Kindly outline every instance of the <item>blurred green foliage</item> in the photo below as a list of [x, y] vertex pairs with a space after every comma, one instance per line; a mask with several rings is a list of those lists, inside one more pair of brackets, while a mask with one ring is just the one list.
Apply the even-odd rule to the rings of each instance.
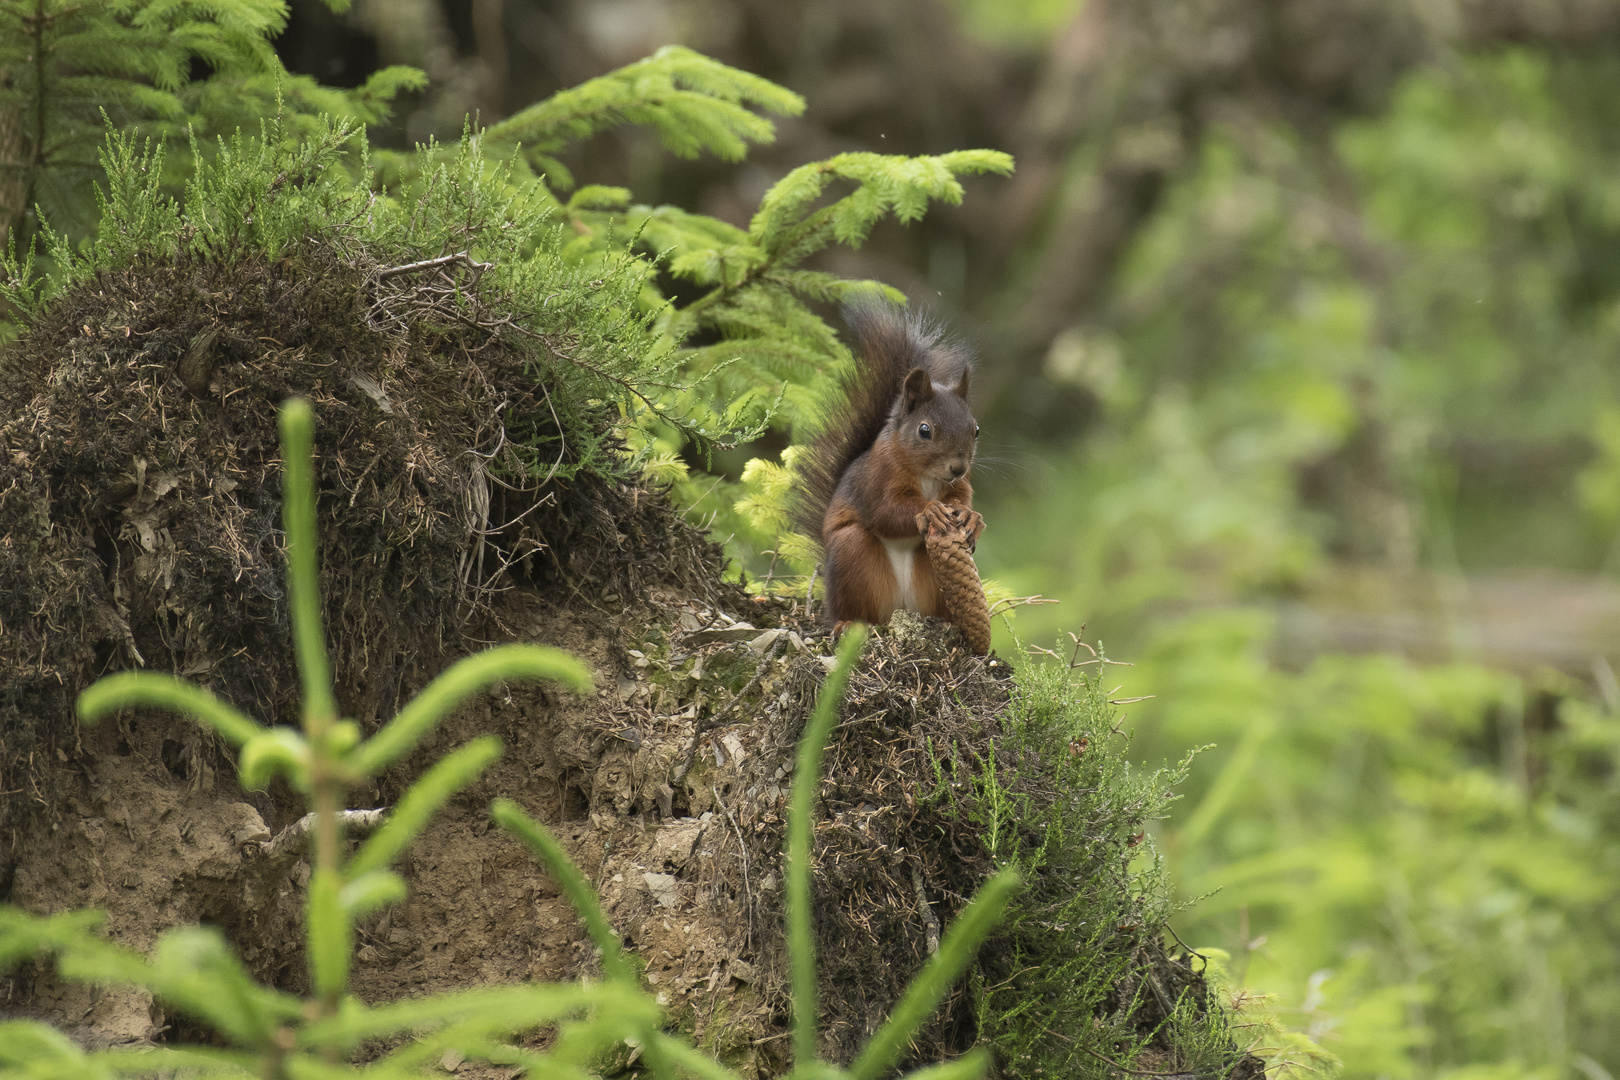
[[1026, 46], [1056, 31], [1072, 18], [1083, 5], [1084, 0], [952, 0], [952, 5], [975, 33], [1000, 44]]
[[[1117, 673], [1105, 660], [1077, 649], [1079, 664], [1030, 664], [1020, 669], [993, 762], [973, 773], [972, 814], [996, 863], [1018, 868], [1029, 887], [1011, 907], [1000, 947], [975, 970], [973, 985], [981, 1038], [992, 1045], [1012, 1076], [1106, 1079], [1148, 1064], [1198, 1076], [1228, 1076], [1242, 1067], [1250, 1017], [1209, 1004], [1205, 981], [1194, 976], [1195, 962], [1172, 963], [1153, 945], [1174, 908], [1173, 889], [1143, 823], [1164, 818], [1191, 763], [1188, 753], [1173, 767], [1136, 769], [1125, 751], [1129, 740], [1107, 688]], [[950, 771], [941, 766], [939, 789], [944, 795], [961, 786], [954, 754]], [[1170, 1061], [1155, 1061], [1155, 1045], [1170, 1052]]]
[[1159, 695], [1138, 713], [1144, 755], [1162, 754], [1197, 738], [1217, 742], [1188, 783], [1188, 799], [1161, 839], [1185, 896], [1207, 895], [1181, 920], [1182, 937], [1228, 950], [1236, 982], [1274, 995], [1277, 1014], [1343, 1058], [1347, 1076], [1423, 1077], [1490, 1065], [1493, 1076], [1555, 1076], [1610, 1067], [1620, 1052], [1620, 1033], [1610, 1021], [1620, 1007], [1620, 923], [1612, 886], [1620, 869], [1620, 795], [1613, 778], [1620, 763], [1620, 723], [1613, 714], [1578, 700], [1549, 675], [1542, 685], [1465, 663], [1426, 668], [1386, 656], [1323, 656], [1299, 673], [1276, 670], [1266, 655], [1272, 625], [1260, 612], [1229, 611], [1196, 617], [1158, 634], [1127, 685]]
[[1468, 576], [1531, 567], [1594, 574], [1611, 568], [1620, 511], [1620, 112], [1620, 64], [1602, 52], [1575, 56], [1514, 49], [1463, 57], [1407, 78], [1385, 112], [1312, 133], [1239, 116], [1218, 126], [1130, 251], [1105, 315], [1057, 337], [1043, 372], [1097, 403], [1085, 437], [1066, 447], [1020, 447], [1021, 470], [979, 485], [988, 526], [981, 566], [1015, 590], [1060, 596], [1062, 605], [1025, 610], [1019, 631], [1037, 642], [1082, 623], [1137, 667], [1120, 675], [1125, 694], [1157, 696], [1131, 708], [1137, 755], [1154, 762], [1208, 742], [1160, 839], [1173, 880], [1193, 905], [1176, 923], [1183, 939], [1206, 946], [1235, 993], [1273, 995], [1270, 1011], [1290, 1031], [1255, 1029], [1267, 1057], [1301, 1071], [1332, 1069], [1311, 1042], [1341, 1058], [1346, 1077], [1609, 1078], [1620, 1072], [1620, 715], [1581, 681], [1522, 662], [1511, 670], [1484, 666], [1462, 638], [1440, 644], [1450, 663], [1325, 652], [1284, 666], [1278, 604], [1324, 605], [1356, 579], [1375, 578], [1381, 610], [1399, 611], [1424, 589], [1466, 591]]
[[[1613, 419], [1620, 383], [1613, 359], [1620, 334], [1620, 117], [1613, 115], [1620, 65], [1607, 57], [1575, 58], [1509, 51], [1409, 79], [1384, 117], [1347, 123], [1312, 142], [1285, 128], [1241, 122], [1219, 129], [1131, 251], [1106, 318], [1059, 335], [1046, 358], [1046, 375], [1094, 396], [1100, 413], [1073, 457], [1041, 447], [1035, 469], [1070, 492], [1052, 535], [1078, 533], [1084, 556], [1068, 550], [1087, 610], [1128, 610], [1155, 596], [1185, 596], [1193, 578], [1239, 588], [1290, 588], [1329, 558], [1473, 569], [1521, 564], [1596, 569], [1615, 542]], [[1598, 446], [1576, 501], [1566, 478]], [[1015, 553], [1007, 564], [1036, 564]]]

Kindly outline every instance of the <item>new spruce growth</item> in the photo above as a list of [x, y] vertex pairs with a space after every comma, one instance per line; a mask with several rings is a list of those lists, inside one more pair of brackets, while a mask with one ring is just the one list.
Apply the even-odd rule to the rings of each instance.
[[781, 115], [798, 116], [805, 107], [801, 97], [764, 79], [730, 67], [681, 46], [666, 46], [650, 57], [550, 97], [485, 130], [491, 142], [516, 144], [556, 191], [570, 191], [575, 185], [571, 172], [552, 155], [571, 143], [623, 124], [651, 126], [667, 149], [682, 157], [696, 157], [705, 149], [728, 161], [742, 160], [750, 143], [765, 144], [774, 141], [774, 125], [749, 109], [760, 108]]

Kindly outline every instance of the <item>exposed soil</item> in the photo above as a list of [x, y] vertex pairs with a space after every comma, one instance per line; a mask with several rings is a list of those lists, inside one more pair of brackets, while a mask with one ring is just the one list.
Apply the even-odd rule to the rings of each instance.
[[[485, 983], [574, 978], [594, 970], [593, 952], [571, 908], [525, 850], [489, 821], [488, 801], [504, 794], [553, 827], [602, 895], [605, 910], [676, 1019], [744, 1075], [774, 1076], [785, 1065], [786, 979], [781, 933], [779, 849], [794, 746], [825, 670], [822, 642], [781, 626], [810, 627], [778, 603], [749, 605], [755, 627], [672, 590], [654, 588], [651, 605], [559, 607], [528, 591], [503, 598], [499, 613], [515, 638], [560, 646], [589, 661], [601, 689], [586, 697], [528, 685], [511, 685], [469, 703], [359, 807], [385, 805], [426, 763], [477, 734], [497, 732], [508, 748], [500, 763], [442, 813], [402, 865], [411, 898], [361, 929], [354, 988], [372, 1002]], [[302, 809], [283, 793], [243, 793], [207, 736], [181, 722], [143, 712], [99, 728], [82, 728], [60, 763], [67, 796], [21, 845], [8, 900], [33, 911], [102, 907], [113, 938], [145, 950], [168, 928], [197, 921], [221, 926], [259, 977], [287, 989], [307, 988], [297, 934], [307, 862], [277, 863], [262, 853]], [[885, 1015], [938, 932], [983, 875], [971, 843], [952, 828], [940, 842], [942, 813], [916, 805], [930, 741], [985, 722], [1004, 694], [993, 670], [944, 627], [916, 627], [910, 642], [891, 634], [874, 642], [828, 760], [817, 839], [820, 960], [827, 987], [826, 1050], [847, 1060]], [[8, 986], [8, 1007], [48, 1017], [91, 1045], [207, 1036], [134, 991], [92, 989], [32, 970]], [[946, 1053], [972, 1043], [971, 1017], [946, 1012], [923, 1047]], [[691, 768], [672, 786], [701, 717], [751, 683], [742, 707], [697, 738]]]

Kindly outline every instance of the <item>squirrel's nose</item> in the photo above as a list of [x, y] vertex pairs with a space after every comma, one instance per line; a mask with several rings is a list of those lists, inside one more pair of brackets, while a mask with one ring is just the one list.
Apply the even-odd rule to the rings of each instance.
[[956, 463], [951, 466], [952, 479], [958, 479], [966, 473], [968, 467], [963, 463]]

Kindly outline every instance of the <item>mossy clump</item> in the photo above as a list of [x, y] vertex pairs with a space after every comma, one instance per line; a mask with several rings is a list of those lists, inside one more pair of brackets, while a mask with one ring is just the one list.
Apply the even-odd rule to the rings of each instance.
[[[913, 1038], [914, 1062], [945, 1060], [983, 1042], [995, 1047], [1003, 1076], [1114, 1076], [1120, 1068], [1203, 1076], [1250, 1076], [1259, 1063], [1238, 1050], [1227, 1010], [1206, 983], [1198, 959], [1165, 944], [1170, 894], [1144, 830], [1171, 802], [1186, 762], [1160, 770], [1135, 770], [1127, 759], [1128, 734], [1098, 675], [1081, 668], [974, 656], [957, 627], [900, 611], [874, 635], [852, 673], [839, 724], [828, 744], [817, 803], [813, 883], [823, 1054], [847, 1062], [889, 1010], [978, 886], [1001, 866], [1017, 867], [1027, 884], [1004, 925], [987, 943], [971, 976]], [[669, 648], [650, 640], [635, 661], [651, 672], [685, 669], [701, 653], [702, 686], [712, 686], [711, 727], [675, 740], [699, 748], [672, 799], [677, 815], [714, 809], [734, 820], [747, 855], [713, 859], [702, 871], [707, 894], [739, 900], [751, 926], [770, 926], [781, 914], [776, 858], [781, 846], [793, 751], [824, 676], [829, 644], [802, 604], [755, 603], [750, 627], [672, 630]], [[770, 935], [735, 944], [756, 970], [757, 1008], [744, 1020], [756, 1039], [787, 1021], [785, 959], [780, 940]], [[738, 661], [755, 672], [734, 712], [720, 713], [737, 689]]]
[[1204, 961], [1166, 938], [1174, 909], [1148, 823], [1165, 816], [1192, 758], [1154, 770], [1135, 768], [1127, 755], [1130, 733], [1118, 701], [1110, 700], [1107, 657], [1076, 641], [1066, 663], [1054, 655], [1020, 665], [1006, 708], [999, 714], [991, 761], [964, 772], [959, 758], [953, 773], [970, 779], [962, 808], [994, 863], [1018, 867], [1027, 885], [997, 937], [981, 955], [974, 994], [980, 1035], [998, 1047], [1008, 1075], [1111, 1079], [1121, 1074], [1181, 1074], [1249, 1080], [1262, 1076], [1261, 1060], [1237, 1049], [1230, 1013], [1204, 977]]
[[[569, 269], [552, 226], [527, 224], [528, 239], [512, 240], [511, 207], [490, 206], [491, 181], [470, 152], [419, 192], [420, 232], [444, 246], [506, 240], [502, 253], [553, 286], [549, 304], [500, 306], [512, 283], [472, 255], [413, 251], [385, 227], [356, 239], [365, 192], [325, 179], [342, 139], [335, 134], [326, 158], [239, 141], [180, 212], [157, 224], [133, 217], [142, 158], [110, 161], [114, 188], [103, 233], [147, 228], [149, 243], [96, 252], [59, 294], [37, 305], [0, 361], [0, 785], [31, 796], [0, 801], [0, 846], [15, 843], [14, 825], [31, 812], [56, 805], [57, 773], [77, 738], [69, 718], [75, 693], [108, 671], [144, 666], [200, 680], [243, 708], [280, 723], [295, 720], [293, 661], [284, 593], [276, 409], [291, 395], [310, 399], [317, 417], [324, 604], [343, 711], [367, 724], [392, 713], [415, 686], [487, 637], [492, 592], [516, 580], [637, 596], [658, 581], [709, 589], [717, 550], [663, 500], [649, 500], [614, 454], [618, 412], [580, 382], [583, 364], [609, 371], [652, 340], [641, 321], [604, 315], [578, 328], [582, 313], [621, 304], [639, 288], [639, 269]], [[255, 221], [201, 240], [198, 222]], [[290, 209], [269, 232], [274, 201], [307, 203], [302, 220]]]

